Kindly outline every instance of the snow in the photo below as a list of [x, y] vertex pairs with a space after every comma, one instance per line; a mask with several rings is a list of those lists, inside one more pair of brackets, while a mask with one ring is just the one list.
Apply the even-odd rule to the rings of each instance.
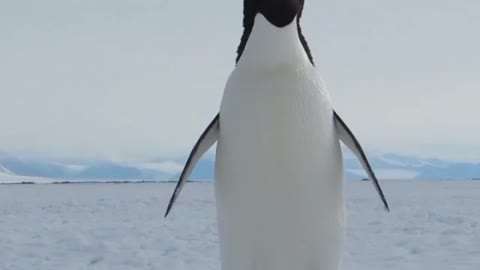
[[4, 167], [0, 165], [0, 174], [11, 174], [11, 172], [7, 169]]
[[7, 170], [4, 172], [0, 171], [0, 184], [9, 184], [26, 182], [33, 183], [42, 184], [51, 183], [55, 182], [55, 180], [50, 178], [39, 177], [25, 176], [16, 175]]
[[[393, 180], [406, 179], [413, 179], [419, 175], [420, 173], [416, 171], [408, 169], [388, 168], [376, 168], [375, 171], [376, 176], [380, 178], [381, 179]], [[368, 177], [364, 169], [345, 169], [349, 172], [364, 178], [364, 177]]]
[[[152, 184], [0, 185], [0, 270], [110, 269], [161, 270], [220, 270], [212, 183], [188, 183], [169, 217], [164, 219], [163, 214], [174, 186], [173, 182]], [[480, 265], [480, 181], [382, 181], [383, 186], [393, 212], [385, 213], [370, 182], [347, 182], [348, 229], [343, 266], [343, 270], [416, 270], [433, 269], [478, 270]]]
[[185, 164], [173, 161], [165, 161], [163, 162], [149, 163], [137, 164], [137, 167], [145, 169], [148, 169], [164, 173], [168, 173], [170, 175], [174, 175], [179, 174], [182, 170]]

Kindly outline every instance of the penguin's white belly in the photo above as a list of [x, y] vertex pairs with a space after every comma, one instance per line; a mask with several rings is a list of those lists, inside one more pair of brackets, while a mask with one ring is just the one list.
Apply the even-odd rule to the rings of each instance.
[[312, 69], [304, 67], [298, 70], [280, 70], [270, 73], [239, 71], [233, 72], [226, 87], [220, 111], [220, 131], [216, 159], [216, 180], [215, 184], [222, 270], [337, 270], [340, 262], [344, 227], [343, 169], [340, 147], [333, 120], [333, 113], [328, 96], [319, 83]]

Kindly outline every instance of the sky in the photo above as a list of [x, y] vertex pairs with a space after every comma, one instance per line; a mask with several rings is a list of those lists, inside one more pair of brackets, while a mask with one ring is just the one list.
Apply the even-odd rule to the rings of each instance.
[[[119, 160], [185, 159], [200, 134], [218, 111], [225, 83], [234, 66], [235, 54], [242, 31], [242, 0], [181, 1], [163, 0], [43, 0], [0, 0], [0, 151], [65, 158], [104, 158]], [[412, 0], [398, 1], [363, 0], [306, 0], [305, 8], [301, 24], [318, 69], [325, 81], [335, 108], [355, 133], [368, 152], [389, 152], [451, 159], [480, 160], [480, 68], [479, 1]]]

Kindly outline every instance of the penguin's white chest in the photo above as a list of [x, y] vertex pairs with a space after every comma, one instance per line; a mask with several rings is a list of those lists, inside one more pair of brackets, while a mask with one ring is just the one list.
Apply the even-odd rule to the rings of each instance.
[[222, 266], [223, 270], [336, 270], [340, 259], [344, 223], [343, 170], [340, 147], [333, 120], [333, 112], [327, 95], [321, 87], [312, 67], [305, 65], [301, 67], [288, 66], [274, 71], [252, 72], [237, 70], [233, 72], [226, 87], [220, 111], [220, 133], [217, 147], [216, 166], [216, 193]]

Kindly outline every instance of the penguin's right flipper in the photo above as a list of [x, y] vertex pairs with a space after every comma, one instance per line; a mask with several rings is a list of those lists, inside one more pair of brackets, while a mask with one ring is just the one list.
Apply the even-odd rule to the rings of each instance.
[[345, 123], [334, 110], [334, 119], [338, 135], [340, 139], [355, 155], [359, 160], [362, 166], [367, 173], [379, 195], [387, 211], [389, 211], [389, 207], [381, 187], [365, 154], [359, 142], [355, 137], [353, 133]]
[[218, 140], [219, 128], [219, 114], [214, 118], [202, 134], [191, 151], [185, 166], [181, 174], [176, 186], [174, 193], [173, 193], [166, 211], [165, 216], [166, 218], [169, 213], [174, 203], [183, 187], [198, 161], [209, 148]]

